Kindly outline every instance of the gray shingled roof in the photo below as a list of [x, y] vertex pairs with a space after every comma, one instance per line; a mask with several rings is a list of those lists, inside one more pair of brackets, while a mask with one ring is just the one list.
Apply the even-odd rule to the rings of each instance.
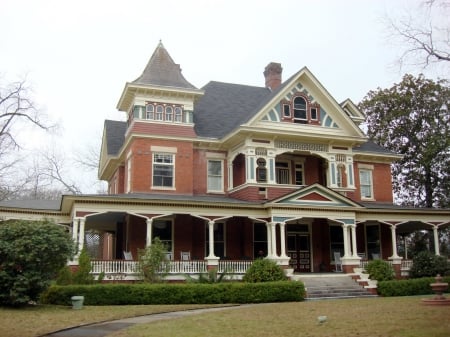
[[380, 146], [372, 141], [367, 141], [367, 142], [363, 144], [353, 148], [353, 152], [357, 152], [378, 153], [381, 154], [395, 155], [395, 153]]
[[127, 122], [121, 121], [105, 120], [105, 127], [107, 147], [107, 155], [117, 155], [124, 142], [125, 133], [127, 128]]
[[181, 71], [180, 65], [175, 63], [161, 42], [155, 50], [142, 74], [133, 82], [135, 84], [152, 85], [183, 88], [190, 89], [198, 89], [187, 81], [182, 74]]
[[45, 210], [52, 211], [56, 211], [60, 210], [61, 203], [61, 199], [56, 200], [9, 200], [0, 202], [0, 207], [11, 208], [26, 209]]
[[250, 119], [261, 105], [261, 102], [266, 100], [273, 93], [268, 89], [263, 87], [259, 87], [225, 83], [212, 81], [203, 87], [204, 94], [196, 104], [194, 111], [194, 115], [195, 131], [199, 137], [221, 138], [236, 128]]

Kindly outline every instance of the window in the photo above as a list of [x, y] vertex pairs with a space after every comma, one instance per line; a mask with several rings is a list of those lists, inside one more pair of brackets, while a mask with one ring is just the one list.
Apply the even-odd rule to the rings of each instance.
[[304, 185], [304, 177], [303, 168], [303, 164], [297, 163], [295, 165], [295, 185]]
[[172, 121], [173, 119], [173, 108], [171, 106], [167, 106], [165, 109], [165, 120], [168, 121]]
[[153, 187], [167, 187], [171, 188], [174, 187], [174, 154], [153, 153]]
[[163, 120], [163, 106], [159, 105], [156, 108], [156, 113], [155, 120]]
[[313, 107], [312, 107], [310, 111], [310, 114], [311, 120], [318, 120], [318, 112], [317, 108]]
[[289, 163], [287, 162], [276, 162], [276, 182], [279, 184], [290, 184], [290, 174]]
[[179, 107], [175, 107], [175, 122], [182, 122], [182, 109]]
[[171, 252], [172, 250], [172, 222], [169, 220], [154, 220], [153, 222], [152, 233], [152, 240], [158, 237], [160, 240], [165, 246], [167, 250], [167, 251]]
[[[214, 255], [218, 257], [223, 258], [225, 257], [225, 225], [222, 223], [214, 223], [214, 235], [213, 233], [214, 241]], [[205, 241], [206, 255], [204, 256], [209, 256], [209, 226], [210, 225], [206, 224], [205, 229], [205, 236], [206, 240]]]
[[364, 199], [373, 199], [373, 192], [372, 175], [372, 171], [370, 170], [364, 169], [360, 169], [359, 171], [360, 185], [361, 198]]
[[148, 104], [146, 107], [146, 119], [154, 119], [154, 106], [152, 104]]
[[208, 160], [208, 167], [207, 188], [208, 192], [223, 192], [223, 161], [219, 160]]
[[344, 187], [345, 185], [345, 173], [346, 175], [345, 169], [345, 165], [341, 163], [337, 165], [337, 186], [340, 187]]
[[344, 245], [343, 230], [341, 226], [331, 226], [329, 227], [330, 233], [330, 249], [331, 261], [334, 261], [334, 252], [339, 252], [341, 256], [344, 256]]
[[291, 114], [290, 105], [288, 104], [283, 104], [283, 117], [288, 118], [292, 117], [291, 116]]
[[307, 106], [306, 101], [303, 97], [299, 96], [294, 98], [294, 122], [301, 123], [306, 123], [308, 118], [307, 117]]
[[379, 225], [368, 225], [367, 224], [366, 229], [367, 251], [369, 260], [370, 259], [374, 259], [374, 255], [372, 254], [376, 254], [379, 256], [381, 250], [380, 247], [380, 229]]
[[255, 223], [254, 226], [254, 245], [253, 254], [254, 254], [253, 258], [255, 259], [259, 257], [263, 257], [267, 256], [267, 229], [266, 224], [262, 223]]
[[263, 158], [259, 158], [257, 159], [256, 178], [257, 182], [265, 182], [267, 181], [267, 177], [266, 160]]

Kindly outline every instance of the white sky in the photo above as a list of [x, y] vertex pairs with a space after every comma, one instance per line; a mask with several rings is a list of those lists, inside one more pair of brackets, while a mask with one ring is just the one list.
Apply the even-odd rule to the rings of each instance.
[[[160, 39], [176, 63], [181, 64], [185, 78], [199, 88], [210, 80], [264, 86], [263, 69], [270, 61], [281, 62], [284, 80], [306, 65], [339, 103], [349, 97], [357, 104], [369, 90], [389, 86], [401, 80], [402, 74], [392, 65], [399, 53], [394, 47], [386, 42], [386, 30], [382, 22], [387, 13], [393, 16], [407, 6], [417, 5], [420, 1], [380, 0], [323, 0], [319, 1], [289, 0], [266, 1], [262, 0], [190, 0], [83, 0], [73, 1], [51, 0], [0, 0], [0, 74], [10, 82], [27, 74], [27, 81], [33, 86], [36, 103], [54, 120], [63, 126], [58, 139], [52, 138], [55, 147], [71, 152], [92, 143], [99, 144], [105, 119], [125, 119], [124, 115], [117, 112], [116, 105], [126, 82], [136, 79], [143, 70]], [[42, 133], [22, 134], [29, 147], [42, 146], [49, 141]]]

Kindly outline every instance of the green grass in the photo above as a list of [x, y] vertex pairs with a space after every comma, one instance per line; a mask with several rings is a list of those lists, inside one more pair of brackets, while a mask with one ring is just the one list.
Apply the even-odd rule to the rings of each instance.
[[[160, 321], [148, 324], [136, 325], [128, 329], [116, 332], [110, 337], [149, 337], [153, 336], [164, 337], [191, 337], [203, 337], [210, 336], [233, 337], [243, 336], [248, 337], [318, 336], [337, 337], [349, 337], [353, 336], [378, 337], [398, 336], [407, 337], [450, 337], [450, 306], [444, 307], [432, 307], [421, 304], [421, 297], [410, 297], [309, 301], [305, 302], [255, 305], [255, 306], [193, 316], [172, 320]], [[319, 325], [317, 317], [321, 315], [329, 317], [325, 323]]]
[[17, 309], [0, 307], [0, 337], [32, 337], [41, 335], [61, 329], [92, 323], [156, 313], [166, 312], [208, 307], [208, 305], [141, 305], [119, 306], [84, 306], [82, 310], [74, 310], [70, 307], [65, 306], [43, 305], [40, 305]]
[[[418, 296], [414, 297], [398, 297], [316, 301], [264, 304], [190, 316], [178, 319], [159, 321], [153, 323], [136, 325], [125, 330], [118, 331], [107, 337], [149, 337], [153, 336], [164, 337], [172, 336], [181, 337], [201, 337], [206, 336], [235, 337], [239, 336], [252, 337], [272, 337], [295, 336], [310, 337], [314, 336], [343, 337], [361, 336], [368, 337], [390, 337], [394, 336], [405, 337], [450, 337], [450, 306], [435, 307], [423, 305], [420, 299], [433, 296]], [[55, 306], [39, 306], [20, 309], [0, 308], [0, 337], [33, 337], [64, 328], [96, 322], [148, 314], [208, 307], [204, 305], [133, 305], [131, 306], [86, 306], [81, 310], [73, 310], [69, 307]], [[318, 324], [317, 317], [321, 315], [329, 317], [326, 323]]]

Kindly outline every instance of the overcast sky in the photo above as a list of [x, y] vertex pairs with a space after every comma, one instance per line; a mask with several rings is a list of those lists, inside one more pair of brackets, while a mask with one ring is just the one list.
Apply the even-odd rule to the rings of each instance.
[[[407, 7], [416, 6], [420, 1], [380, 0], [349, 0], [333, 1], [279, 0], [275, 1], [231, 0], [125, 0], [84, 0], [72, 1], [50, 0], [0, 0], [0, 75], [10, 81], [26, 76], [34, 91], [34, 99], [53, 121], [60, 123], [62, 130], [53, 140], [58, 148], [73, 152], [89, 144], [99, 144], [105, 119], [125, 119], [124, 114], [117, 112], [116, 105], [126, 82], [136, 79], [143, 70], [160, 39], [176, 63], [180, 64], [186, 79], [199, 88], [211, 80], [260, 86], [264, 86], [263, 69], [270, 62], [281, 62], [284, 80], [306, 65], [339, 103], [349, 97], [357, 104], [369, 90], [389, 86], [400, 80], [403, 74], [393, 64], [399, 52], [393, 45], [386, 42], [387, 31], [382, 22], [386, 15], [395, 16]], [[23, 139], [32, 140], [27, 146], [44, 146], [49, 140], [40, 133], [22, 133]]]

